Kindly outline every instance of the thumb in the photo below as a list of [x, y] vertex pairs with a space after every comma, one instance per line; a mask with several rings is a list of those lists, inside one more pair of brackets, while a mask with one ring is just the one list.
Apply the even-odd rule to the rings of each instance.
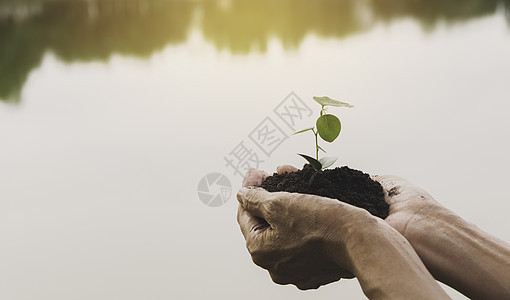
[[269, 212], [265, 204], [271, 201], [271, 193], [261, 188], [244, 187], [239, 190], [237, 194], [237, 198], [240, 204], [247, 212], [253, 216], [261, 218], [268, 220], [269, 216]]
[[269, 176], [266, 172], [259, 170], [254, 169], [250, 169], [246, 174], [243, 181], [242, 185], [243, 187], [252, 186], [261, 186], [263, 181]]
[[299, 170], [295, 167], [290, 165], [282, 165], [277, 167], [277, 173], [280, 174], [289, 173], [298, 171]]

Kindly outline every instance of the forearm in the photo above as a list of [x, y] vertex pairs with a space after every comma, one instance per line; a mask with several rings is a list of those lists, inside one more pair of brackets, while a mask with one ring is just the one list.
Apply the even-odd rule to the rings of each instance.
[[421, 220], [420, 231], [411, 233], [408, 238], [416, 251], [435, 278], [452, 287], [472, 299], [510, 299], [510, 245], [488, 234], [444, 208], [442, 212], [431, 215]]
[[447, 295], [427, 270], [407, 240], [387, 224], [379, 220], [375, 220], [374, 224], [365, 224], [364, 234], [357, 234], [351, 238], [348, 244], [351, 248], [348, 252], [353, 254], [350, 258], [354, 275], [358, 278], [363, 291], [369, 299], [450, 299]]

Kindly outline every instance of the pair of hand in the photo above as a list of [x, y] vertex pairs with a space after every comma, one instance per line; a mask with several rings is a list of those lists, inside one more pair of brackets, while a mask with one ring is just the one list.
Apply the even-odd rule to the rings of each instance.
[[[282, 192], [270, 193], [258, 187], [268, 175], [264, 171], [250, 170], [247, 174], [243, 183], [243, 187], [238, 194], [239, 205], [238, 220], [254, 263], [267, 270], [275, 283], [296, 285], [300, 289], [311, 289], [344, 278], [350, 278], [361, 275], [354, 265], [354, 255], [360, 255], [359, 244], [378, 226], [383, 226], [381, 220], [362, 209], [336, 200], [318, 196]], [[373, 179], [381, 183], [385, 192], [386, 200], [390, 206], [390, 213], [385, 221], [407, 239], [414, 239], [413, 234], [420, 231], [420, 220], [441, 207], [428, 193], [400, 178], [393, 176], [374, 176]], [[290, 172], [298, 170], [290, 166], [278, 167], [278, 173]], [[386, 230], [384, 234], [391, 235], [395, 234]]]

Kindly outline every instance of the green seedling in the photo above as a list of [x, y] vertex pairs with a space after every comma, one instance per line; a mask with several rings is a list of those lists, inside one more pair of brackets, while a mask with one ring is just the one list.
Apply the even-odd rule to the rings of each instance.
[[320, 171], [334, 164], [337, 158], [333, 157], [324, 157], [319, 159], [319, 150], [325, 153], [327, 152], [318, 144], [318, 136], [325, 141], [331, 143], [339, 136], [341, 129], [341, 123], [338, 117], [331, 114], [327, 114], [327, 107], [345, 107], [352, 108], [353, 106], [345, 102], [334, 100], [328, 97], [313, 97], [314, 100], [322, 106], [319, 118], [317, 119], [315, 127], [308, 128], [294, 133], [297, 134], [309, 131], [312, 131], [315, 137], [315, 151], [316, 153], [315, 158], [304, 154], [298, 154], [308, 161], [313, 168], [317, 171]]

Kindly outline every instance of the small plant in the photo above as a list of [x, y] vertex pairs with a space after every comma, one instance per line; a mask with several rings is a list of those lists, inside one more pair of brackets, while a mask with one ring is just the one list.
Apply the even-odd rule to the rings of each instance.
[[319, 136], [325, 141], [331, 143], [339, 136], [341, 129], [341, 123], [337, 116], [330, 114], [326, 114], [327, 108], [328, 106], [335, 107], [345, 107], [352, 108], [353, 106], [345, 102], [334, 100], [328, 97], [313, 97], [314, 100], [322, 106], [319, 117], [316, 122], [316, 126], [299, 131], [293, 134], [297, 134], [309, 131], [313, 132], [315, 136], [315, 147], [316, 153], [315, 158], [304, 154], [298, 154], [308, 161], [316, 171], [320, 171], [332, 165], [338, 158], [332, 157], [324, 157], [319, 160], [319, 150], [327, 153], [323, 148], [319, 146], [318, 141]]

